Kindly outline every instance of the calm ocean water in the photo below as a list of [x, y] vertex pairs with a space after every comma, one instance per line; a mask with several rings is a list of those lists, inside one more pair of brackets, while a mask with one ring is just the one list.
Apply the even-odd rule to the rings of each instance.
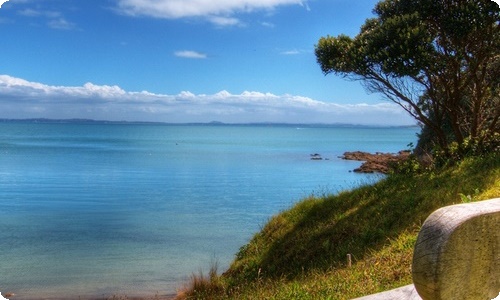
[[[346, 151], [397, 152], [416, 140], [417, 128], [309, 127], [285, 126], [222, 126], [111, 124], [65, 124], [0, 122], [0, 293], [13, 292], [17, 294], [15, 299], [107, 296], [115, 294], [139, 295], [172, 294], [194, 273], [208, 268], [213, 261], [218, 261], [221, 269], [226, 269], [236, 253], [271, 216], [310, 194], [333, 193], [380, 179], [380, 175], [361, 175], [349, 171], [359, 166], [360, 162], [344, 161], [337, 157]], [[316, 152], [330, 160], [312, 161], [309, 156]]]

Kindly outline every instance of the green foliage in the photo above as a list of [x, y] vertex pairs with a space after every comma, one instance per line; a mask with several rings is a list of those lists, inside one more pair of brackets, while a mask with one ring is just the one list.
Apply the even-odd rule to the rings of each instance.
[[459, 195], [462, 201], [462, 203], [468, 203], [472, 202], [477, 201], [477, 198], [479, 194], [479, 190], [477, 188], [474, 192], [474, 195], [465, 195], [461, 193]]
[[[429, 214], [440, 207], [466, 201], [476, 201], [500, 196], [500, 154], [487, 154], [482, 158], [464, 158], [460, 164], [444, 169], [410, 175], [392, 174], [377, 184], [362, 187], [331, 196], [306, 198], [287, 210], [271, 218], [249, 243], [241, 248], [230, 268], [221, 276], [213, 280], [216, 284], [211, 293], [205, 293], [201, 296], [187, 292], [185, 297], [195, 299], [349, 299], [401, 286], [412, 282], [410, 269], [413, 249], [418, 230]], [[347, 267], [346, 254], [351, 254], [353, 258], [352, 267]]]
[[[353, 52], [352, 45], [352, 39], [345, 35], [341, 35], [336, 38], [328, 37], [319, 39], [318, 46], [316, 51], [318, 60], [321, 60], [320, 66], [325, 73], [332, 71], [338, 74], [354, 72], [358, 66], [355, 62], [354, 58], [356, 58]], [[338, 59], [340, 58], [346, 58], [344, 59]]]
[[392, 173], [394, 174], [407, 175], [409, 176], [423, 173], [430, 170], [431, 166], [427, 164], [420, 159], [416, 156], [412, 154], [409, 158], [403, 161], [396, 163], [392, 168]]
[[434, 162], [437, 167], [442, 167], [448, 165], [454, 164], [468, 157], [483, 157], [491, 153], [496, 153], [500, 152], [500, 133], [497, 132], [493, 133], [483, 132], [478, 137], [474, 138], [470, 136], [464, 139], [464, 140], [460, 145], [456, 142], [451, 143], [449, 147], [444, 150], [437, 148], [433, 151]]

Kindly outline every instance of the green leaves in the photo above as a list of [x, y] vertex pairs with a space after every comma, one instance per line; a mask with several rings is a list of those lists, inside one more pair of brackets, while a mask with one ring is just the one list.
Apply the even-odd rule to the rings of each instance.
[[336, 73], [350, 73], [355, 71], [355, 69], [350, 58], [352, 55], [351, 50], [353, 43], [352, 39], [345, 35], [341, 35], [336, 38], [328, 36], [320, 39], [316, 48], [316, 55], [318, 63], [321, 65], [322, 71], [326, 74], [333, 72]]

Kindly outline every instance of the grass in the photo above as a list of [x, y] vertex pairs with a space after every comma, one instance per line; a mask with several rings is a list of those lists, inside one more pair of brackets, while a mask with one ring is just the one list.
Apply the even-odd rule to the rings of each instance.
[[[398, 287], [411, 283], [411, 263], [414, 244], [420, 227], [429, 214], [443, 206], [500, 197], [500, 156], [496, 154], [480, 159], [467, 159], [457, 165], [438, 172], [433, 172], [417, 175], [392, 175], [378, 183], [329, 196], [305, 198], [290, 209], [272, 217], [260, 232], [256, 233], [249, 243], [241, 247], [229, 269], [220, 276], [213, 267], [208, 277], [194, 274], [190, 285], [178, 295], [178, 299], [349, 299]], [[348, 265], [347, 254], [352, 256], [352, 266]]]

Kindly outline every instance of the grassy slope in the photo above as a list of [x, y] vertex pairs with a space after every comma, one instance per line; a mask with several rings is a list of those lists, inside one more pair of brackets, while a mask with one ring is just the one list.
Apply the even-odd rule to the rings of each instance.
[[[367, 186], [333, 196], [305, 199], [290, 209], [274, 216], [250, 242], [241, 248], [229, 270], [220, 277], [213, 272], [208, 278], [196, 277], [194, 289], [184, 295], [190, 298], [209, 299], [348, 299], [389, 289], [411, 283], [410, 271], [413, 247], [419, 228], [428, 215], [439, 207], [462, 202], [468, 194], [472, 201], [500, 197], [500, 155], [485, 159], [464, 161], [461, 165], [441, 172], [410, 177], [397, 175], [391, 176], [375, 185]], [[347, 253], [353, 256], [353, 265], [349, 268], [346, 261]]]

